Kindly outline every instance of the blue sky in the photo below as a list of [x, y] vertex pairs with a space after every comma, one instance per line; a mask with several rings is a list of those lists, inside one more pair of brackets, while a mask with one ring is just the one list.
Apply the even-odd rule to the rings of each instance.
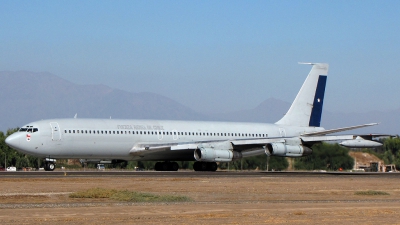
[[291, 103], [295, 97], [310, 68], [296, 62], [328, 62], [330, 66], [324, 106], [329, 111], [356, 112], [399, 109], [400, 83], [400, 1], [193, 1], [10, 1], [2, 0], [0, 4], [0, 70], [19, 71], [49, 72], [78, 84], [104, 84], [112, 87], [134, 92], [154, 92], [171, 98], [200, 112], [223, 112], [253, 108], [271, 96]]

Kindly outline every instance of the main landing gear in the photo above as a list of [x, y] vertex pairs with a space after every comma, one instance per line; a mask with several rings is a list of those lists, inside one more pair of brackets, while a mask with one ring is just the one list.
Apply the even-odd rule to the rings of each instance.
[[216, 171], [218, 167], [217, 163], [215, 162], [198, 162], [198, 161], [194, 163], [193, 168], [196, 171]]
[[157, 171], [178, 171], [179, 167], [178, 163], [174, 162], [157, 162], [154, 169]]

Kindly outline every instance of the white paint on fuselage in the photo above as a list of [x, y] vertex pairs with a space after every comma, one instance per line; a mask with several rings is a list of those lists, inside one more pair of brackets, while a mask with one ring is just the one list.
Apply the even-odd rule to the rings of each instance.
[[[12, 135], [12, 139], [17, 139], [20, 147], [19, 150], [28, 154], [41, 157], [62, 158], [83, 158], [135, 160], [140, 159], [140, 156], [134, 156], [128, 153], [134, 146], [145, 143], [148, 144], [162, 144], [193, 143], [205, 141], [215, 141], [249, 139], [275, 138], [284, 135], [287, 137], [299, 136], [300, 134], [324, 130], [322, 127], [298, 127], [259, 123], [184, 121], [152, 120], [126, 120], [104, 119], [54, 119], [32, 122], [22, 127], [30, 126], [38, 128], [38, 132], [30, 133], [30, 141], [26, 139], [27, 132], [17, 132]], [[158, 160], [168, 158], [177, 158], [188, 160], [194, 160], [193, 155], [193, 150], [158, 152], [151, 155], [147, 155], [142, 160]], [[56, 138], [52, 141], [53, 131], [51, 125], [56, 122], [59, 126], [58, 128], [61, 133], [61, 139]]]

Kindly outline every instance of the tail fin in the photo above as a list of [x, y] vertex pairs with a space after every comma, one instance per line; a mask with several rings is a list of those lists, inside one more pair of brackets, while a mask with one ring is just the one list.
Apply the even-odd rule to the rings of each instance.
[[328, 69], [329, 65], [324, 63], [301, 63], [304, 64], [314, 65], [313, 66], [305, 81], [302, 86], [290, 108], [283, 118], [279, 120], [276, 124], [281, 125], [304, 126], [302, 127], [310, 126], [315, 127], [319, 127], [321, 119], [324, 96]]

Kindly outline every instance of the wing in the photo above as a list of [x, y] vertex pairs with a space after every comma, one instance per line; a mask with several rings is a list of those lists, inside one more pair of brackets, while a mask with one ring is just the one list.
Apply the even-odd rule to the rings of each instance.
[[315, 132], [305, 133], [299, 136], [291, 137], [265, 138], [235, 139], [230, 140], [190, 142], [170, 143], [137, 143], [130, 151], [130, 155], [143, 157], [143, 156], [155, 153], [165, 156], [168, 154], [176, 155], [178, 151], [187, 152], [192, 154], [186, 154], [189, 158], [186, 160], [193, 160], [193, 156], [197, 161], [214, 161], [225, 162], [233, 159], [263, 154], [290, 157], [299, 157], [311, 154], [312, 150], [310, 148], [313, 144], [325, 141], [339, 141], [341, 145], [348, 147], [378, 147], [383, 144], [371, 140], [374, 138], [387, 135], [378, 134], [362, 135], [325, 135], [349, 130], [376, 125], [378, 123], [371, 123], [362, 125], [319, 131]]

